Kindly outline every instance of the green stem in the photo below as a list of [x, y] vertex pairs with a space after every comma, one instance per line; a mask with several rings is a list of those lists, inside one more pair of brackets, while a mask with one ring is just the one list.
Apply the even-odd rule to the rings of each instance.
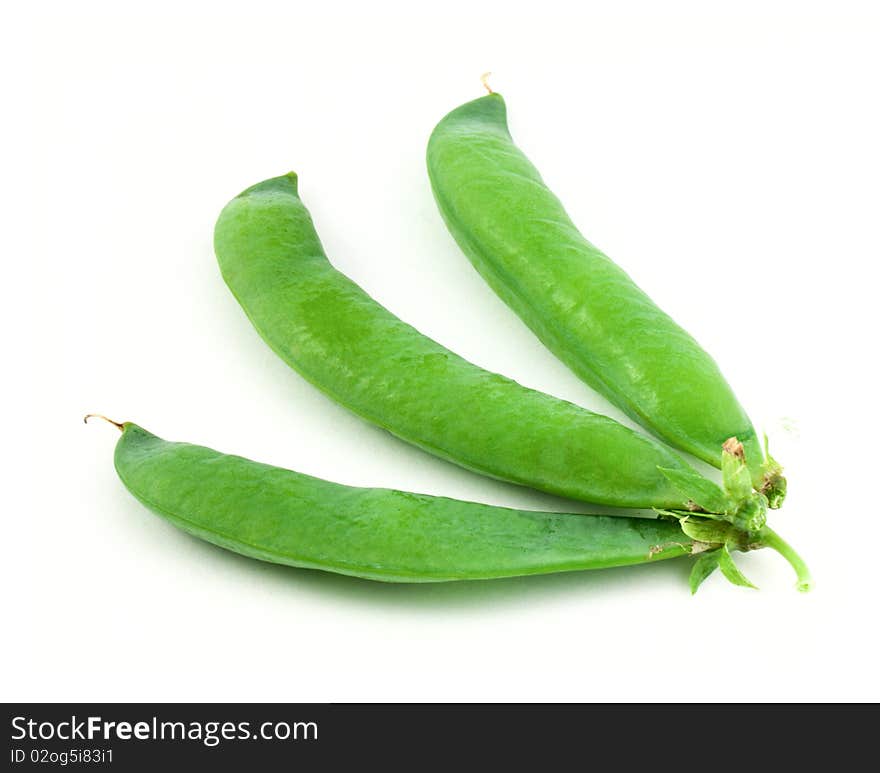
[[811, 590], [812, 585], [812, 579], [808, 568], [803, 560], [791, 546], [770, 528], [765, 526], [760, 533], [760, 541], [764, 546], [769, 547], [777, 552], [787, 560], [797, 574], [797, 589], [804, 592]]

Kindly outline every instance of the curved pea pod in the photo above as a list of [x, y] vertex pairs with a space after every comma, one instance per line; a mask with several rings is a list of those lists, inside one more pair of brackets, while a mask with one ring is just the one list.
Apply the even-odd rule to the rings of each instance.
[[508, 130], [505, 102], [499, 94], [493, 93], [453, 109], [434, 129], [427, 148], [427, 168], [439, 210], [456, 241], [493, 290], [513, 309], [551, 351], [588, 384], [661, 439], [719, 467], [723, 442], [735, 437], [742, 445], [753, 485], [768, 497], [771, 507], [780, 505], [786, 489], [779, 464], [764, 455], [752, 424], [712, 357], [684, 330], [655, 304], [619, 266], [583, 237], [529, 159], [515, 145]]
[[215, 545], [252, 558], [289, 566], [322, 570], [374, 580], [410, 583], [486, 579], [638, 564], [688, 554], [692, 543], [673, 522], [639, 518], [571, 515], [523, 511], [393, 490], [349, 487], [187, 443], [168, 442], [129, 422], [116, 425], [123, 431], [114, 454], [115, 469], [126, 488], [149, 509], [182, 530]]
[[369, 421], [442, 458], [489, 476], [579, 500], [619, 507], [686, 508], [689, 498], [660, 470], [670, 468], [700, 476], [682, 458], [662, 444], [611, 420], [473, 365], [399, 319], [330, 264], [308, 213], [299, 196], [296, 175], [289, 174], [252, 186], [230, 202], [220, 214], [215, 231], [215, 249], [223, 277], [259, 334], [285, 362], [333, 399]]

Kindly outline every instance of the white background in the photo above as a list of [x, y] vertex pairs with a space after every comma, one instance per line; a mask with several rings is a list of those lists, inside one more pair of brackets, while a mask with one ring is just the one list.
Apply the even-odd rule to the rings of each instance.
[[[15, 177], [7, 182], [4, 317], [5, 349], [19, 364], [5, 374], [9, 479], [4, 483], [4, 700], [878, 700], [877, 623], [876, 380], [876, 289], [878, 249], [880, 20], [858, 5], [802, 3], [665, 4], [663, 15], [632, 4], [559, 6], [447, 2], [432, 16], [374, 3], [368, 16], [331, 3], [319, 17], [295, 4], [209, 4], [124, 14], [119, 5], [50, 6], [6, 30], [21, 54], [6, 71], [15, 101], [5, 120]], [[694, 598], [687, 591], [688, 561], [600, 572], [456, 585], [392, 586], [253, 562], [198, 542], [149, 513], [126, 492], [112, 471], [113, 427], [81, 423], [87, 410], [137, 422], [166, 438], [196, 442], [349, 484], [393, 487], [527, 508], [591, 509], [477, 476], [429, 456], [358, 420], [310, 387], [265, 347], [221, 281], [212, 252], [213, 221], [226, 201], [251, 183], [294, 169], [331, 261], [397, 314], [468, 359], [529, 385], [621, 418], [554, 359], [482, 282], [445, 230], [432, 200], [423, 161], [427, 135], [447, 110], [482, 93], [478, 76], [488, 69], [508, 104], [512, 132], [583, 230], [713, 353], [788, 470], [791, 494], [772, 522], [808, 559], [817, 582], [813, 594], [797, 594], [788, 565], [767, 550], [738, 559], [761, 592], [738, 589], [713, 576]]]

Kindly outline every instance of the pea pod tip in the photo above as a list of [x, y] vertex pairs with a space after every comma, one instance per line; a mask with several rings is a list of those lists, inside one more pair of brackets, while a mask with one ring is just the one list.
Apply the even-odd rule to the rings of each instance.
[[285, 174], [264, 180], [247, 188], [239, 194], [237, 198], [244, 198], [255, 194], [274, 193], [281, 192], [291, 194], [298, 195], [298, 175], [295, 171], [290, 171]]
[[88, 425], [89, 419], [96, 418], [100, 419], [116, 427], [121, 432], [123, 432], [125, 428], [125, 422], [120, 423], [113, 420], [104, 415], [95, 413], [88, 413], [83, 418], [84, 423]]

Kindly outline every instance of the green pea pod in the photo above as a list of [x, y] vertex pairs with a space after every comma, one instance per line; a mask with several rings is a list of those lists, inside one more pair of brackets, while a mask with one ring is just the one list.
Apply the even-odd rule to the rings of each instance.
[[177, 527], [212, 544], [255, 559], [297, 567], [317, 569], [374, 580], [409, 583], [486, 579], [638, 564], [688, 554], [691, 543], [672, 522], [650, 519], [529, 512], [393, 490], [349, 487], [195, 445], [165, 441], [134, 424], [112, 422], [123, 431], [115, 450], [115, 468], [126, 488], [148, 508]]
[[329, 263], [309, 215], [298, 194], [296, 175], [290, 174], [252, 186], [230, 202], [220, 214], [215, 231], [215, 250], [224, 279], [260, 335], [284, 361], [325, 393], [360, 416], [431, 453], [477, 472], [573, 499], [613, 506], [676, 509], [686, 507], [688, 498], [669, 481], [659, 468], [687, 471], [699, 477], [682, 458], [663, 445], [619, 423], [475, 366], [400, 320]]
[[495, 292], [516, 312], [546, 346], [587, 383], [660, 438], [716, 466], [720, 466], [722, 443], [735, 436], [743, 445], [753, 484], [777, 507], [786, 491], [779, 465], [766, 460], [752, 424], [716, 364], [697, 342], [665, 313], [617, 265], [583, 237], [531, 162], [515, 145], [508, 130], [505, 102], [499, 94], [492, 93], [454, 109], [435, 128], [428, 144], [427, 165], [433, 191], [442, 216], [456, 241]]

